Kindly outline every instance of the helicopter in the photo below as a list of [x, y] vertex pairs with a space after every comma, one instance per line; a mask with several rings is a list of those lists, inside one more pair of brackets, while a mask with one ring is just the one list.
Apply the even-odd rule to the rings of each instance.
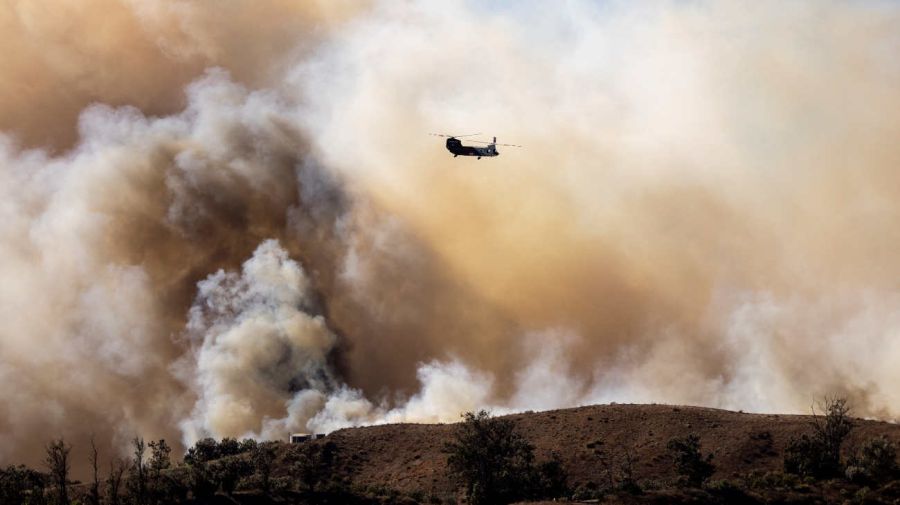
[[497, 151], [496, 146], [523, 147], [519, 145], [507, 144], [498, 144], [495, 136], [491, 142], [473, 140], [467, 141], [477, 143], [488, 144], [484, 147], [472, 146], [463, 145], [459, 138], [480, 135], [480, 133], [463, 135], [451, 135], [431, 133], [432, 136], [446, 137], [446, 147], [455, 157], [460, 156], [475, 156], [480, 160], [482, 156], [489, 157], [499, 156], [499, 151]]

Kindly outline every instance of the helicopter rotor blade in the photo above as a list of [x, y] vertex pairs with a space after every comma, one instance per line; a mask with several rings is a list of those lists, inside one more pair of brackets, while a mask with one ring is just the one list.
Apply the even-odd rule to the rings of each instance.
[[484, 141], [470, 140], [466, 142], [470, 142], [486, 144], [490, 144], [498, 146], [521, 147], [523, 146], [518, 145], [499, 143], [490, 142]]
[[429, 135], [442, 137], [455, 138], [474, 136], [481, 135], [481, 133], [470, 134], [462, 135], [449, 135], [445, 134], [429, 133]]

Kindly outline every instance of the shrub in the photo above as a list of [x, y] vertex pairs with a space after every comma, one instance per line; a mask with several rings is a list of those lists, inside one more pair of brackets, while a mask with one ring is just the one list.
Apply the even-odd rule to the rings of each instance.
[[820, 478], [826, 477], [833, 473], [832, 464], [828, 462], [822, 444], [813, 437], [805, 434], [797, 438], [792, 438], [785, 449], [784, 462], [784, 472], [792, 474]]
[[715, 473], [715, 467], [712, 463], [713, 455], [709, 454], [704, 459], [700, 450], [700, 441], [698, 436], [692, 434], [684, 438], [672, 438], [667, 445], [668, 450], [673, 459], [676, 471], [686, 484], [693, 487], [699, 487]]
[[634, 495], [638, 495], [643, 493], [643, 489], [634, 477], [634, 457], [632, 451], [626, 448], [622, 450], [618, 459], [618, 470], [616, 473], [616, 479], [615, 489]]
[[744, 480], [749, 489], [766, 490], [782, 488], [793, 489], [800, 485], [800, 481], [796, 474], [787, 474], [776, 471], [769, 471], [755, 470], [747, 474]]
[[534, 485], [535, 492], [533, 498], [552, 498], [564, 496], [569, 494], [569, 490], [567, 481], [568, 477], [562, 465], [559, 455], [554, 453], [550, 459], [539, 464], [537, 468], [537, 475], [538, 481]]
[[719, 499], [719, 501], [730, 504], [745, 503], [751, 501], [747, 493], [739, 483], [729, 480], [711, 480], [705, 485], [705, 489], [711, 494]]
[[891, 480], [897, 476], [898, 468], [896, 457], [896, 444], [882, 436], [866, 441], [848, 462], [845, 474], [849, 480], [863, 484], [880, 484]]

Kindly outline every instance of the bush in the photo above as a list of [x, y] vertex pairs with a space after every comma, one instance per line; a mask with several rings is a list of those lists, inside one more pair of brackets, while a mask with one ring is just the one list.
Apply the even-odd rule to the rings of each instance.
[[563, 467], [559, 455], [554, 453], [550, 459], [539, 464], [537, 470], [537, 474], [538, 482], [535, 483], [535, 492], [533, 498], [552, 498], [564, 496], [569, 494], [569, 490], [567, 481], [568, 477]]
[[801, 482], [796, 474], [787, 474], [776, 471], [769, 471], [755, 470], [746, 475], [744, 480], [748, 488], [760, 490], [769, 490], [782, 488], [789, 489], [793, 489], [799, 486]]
[[743, 488], [740, 483], [725, 479], [709, 481], [705, 487], [706, 491], [716, 497], [719, 501], [730, 504], [754, 502]]
[[692, 434], [684, 438], [672, 438], [667, 445], [668, 450], [673, 459], [676, 471], [686, 484], [692, 487], [699, 487], [715, 473], [715, 467], [712, 463], [713, 455], [709, 454], [704, 459], [700, 450], [700, 441], [698, 436]]
[[896, 445], [885, 437], [881, 436], [869, 440], [862, 445], [855, 455], [850, 458], [844, 475], [850, 480], [861, 484], [878, 484], [888, 482], [898, 475], [898, 467], [896, 459]]
[[840, 476], [844, 473], [840, 455], [840, 450], [844, 440], [853, 428], [849, 407], [845, 399], [826, 399], [823, 407], [824, 417], [816, 414], [813, 410], [812, 433], [791, 439], [785, 451], [784, 468], [786, 472], [818, 479], [822, 479]]

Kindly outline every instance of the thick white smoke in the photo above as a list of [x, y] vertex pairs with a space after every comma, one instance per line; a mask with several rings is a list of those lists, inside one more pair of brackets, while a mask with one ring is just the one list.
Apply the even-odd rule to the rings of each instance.
[[186, 331], [195, 348], [188, 358], [188, 367], [195, 366], [194, 389], [200, 393], [191, 420], [182, 426], [190, 439], [198, 439], [200, 434], [240, 433], [248, 434], [259, 428], [259, 419], [282, 415], [291, 392], [301, 390], [329, 391], [334, 380], [327, 361], [337, 339], [327, 326], [323, 317], [312, 312], [308, 279], [300, 266], [287, 257], [287, 253], [274, 239], [263, 243], [244, 264], [241, 275], [220, 271], [198, 284], [198, 298], [190, 312]]

